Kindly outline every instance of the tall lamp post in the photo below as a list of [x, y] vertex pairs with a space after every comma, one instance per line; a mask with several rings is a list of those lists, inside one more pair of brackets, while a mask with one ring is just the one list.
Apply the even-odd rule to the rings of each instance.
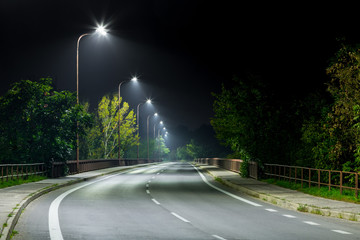
[[148, 115], [147, 120], [147, 158], [149, 162], [149, 121], [150, 117], [155, 117], [159, 114], [155, 113], [152, 115]]
[[[84, 37], [88, 35], [92, 35], [94, 33], [86, 33], [79, 36], [79, 37], [77, 41], [77, 47], [76, 66], [76, 70], [77, 88], [77, 105], [79, 105], [79, 50], [80, 40]], [[76, 143], [77, 148], [76, 151], [76, 155], [77, 171], [79, 174], [79, 135], [77, 131], [76, 138], [77, 138]], [[100, 26], [96, 29], [95, 33], [97, 33], [104, 36], [107, 34], [107, 30], [102, 26]], [[77, 120], [77, 130], [79, 127], [79, 123]]]
[[[121, 118], [121, 111], [120, 113], [121, 107], [121, 96], [120, 91], [121, 85], [128, 81], [121, 81], [118, 87], [118, 91], [119, 107], [118, 105], [119, 112], [118, 129], [118, 156], [119, 164], [120, 166], [121, 156], [121, 141], [120, 134]], [[137, 77], [133, 77], [130, 81], [137, 82]]]
[[[140, 140], [139, 131], [139, 113], [140, 115], [139, 109], [142, 104], [144, 104], [144, 103], [143, 101], [141, 104], [140, 102], [137, 106], [137, 128], [138, 126], [137, 132]], [[139, 149], [140, 141], [137, 147], [137, 160], [139, 160]], [[145, 103], [150, 104], [151, 104], [151, 99], [147, 99]]]

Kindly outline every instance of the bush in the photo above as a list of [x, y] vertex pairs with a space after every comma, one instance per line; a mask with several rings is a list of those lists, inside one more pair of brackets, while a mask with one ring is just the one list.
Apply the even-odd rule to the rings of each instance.
[[243, 160], [243, 161], [240, 166], [240, 175], [245, 178], [248, 178], [249, 176], [249, 161], [250, 160], [247, 159]]

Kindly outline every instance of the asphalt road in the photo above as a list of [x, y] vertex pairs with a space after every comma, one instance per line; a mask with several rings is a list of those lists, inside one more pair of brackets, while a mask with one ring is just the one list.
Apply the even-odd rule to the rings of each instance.
[[286, 210], [247, 196], [225, 187], [214, 181], [203, 173], [199, 173], [192, 165], [185, 163], [165, 163], [159, 165], [134, 169], [121, 173], [74, 185], [54, 191], [41, 197], [30, 204], [22, 214], [15, 229], [18, 233], [12, 238], [16, 240], [69, 239], [123, 239], [127, 240], [134, 239], [275, 239], [360, 239], [360, 225], [356, 223]]

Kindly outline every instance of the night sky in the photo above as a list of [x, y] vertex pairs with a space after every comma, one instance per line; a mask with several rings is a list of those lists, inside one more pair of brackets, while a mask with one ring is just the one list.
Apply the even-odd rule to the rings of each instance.
[[[251, 4], [244, 1], [166, 0], [111, 0], [92, 1], [6, 0], [0, 0], [1, 44], [0, 94], [4, 94], [13, 82], [23, 79], [36, 79], [49, 76], [54, 79], [56, 89], [76, 91], [76, 41], [81, 34], [91, 32], [101, 23], [110, 30], [106, 38], [93, 35], [82, 39], [80, 45], [80, 101], [89, 101], [94, 109], [101, 96], [106, 94], [116, 92], [119, 82], [130, 79], [134, 74], [141, 80], [138, 86], [128, 83], [122, 86], [121, 91], [124, 98], [134, 109], [139, 102], [152, 97], [155, 108], [169, 129], [183, 125], [193, 130], [204, 124], [209, 124], [209, 119], [212, 115], [213, 98], [210, 92], [219, 92], [222, 82], [228, 83], [233, 75], [259, 74], [286, 99], [291, 95], [303, 95], [317, 89], [325, 89], [324, 84], [327, 79], [325, 71], [330, 59], [339, 47], [337, 39], [345, 37], [348, 41], [360, 43], [357, 7], [343, 4], [325, 5], [315, 4], [303, 5], [282, 1], [278, 4], [264, 2]], [[144, 121], [153, 110], [143, 106], [139, 117]]]

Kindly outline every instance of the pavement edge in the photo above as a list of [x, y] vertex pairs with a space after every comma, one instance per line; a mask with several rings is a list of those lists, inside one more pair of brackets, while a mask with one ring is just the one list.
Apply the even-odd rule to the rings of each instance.
[[238, 185], [231, 182], [218, 176], [216, 176], [206, 169], [202, 168], [198, 164], [197, 168], [198, 167], [204, 170], [215, 179], [217, 178], [222, 180], [220, 182], [226, 186], [227, 186], [251, 196], [270, 203], [287, 209], [292, 210], [314, 214], [323, 216], [343, 219], [356, 222], [360, 222], [360, 214], [357, 214], [332, 210], [330, 209], [326, 209], [315, 206], [310, 206], [297, 203], [289, 201], [285, 199], [281, 199], [277, 197], [271, 195], [258, 192], [249, 189]]

